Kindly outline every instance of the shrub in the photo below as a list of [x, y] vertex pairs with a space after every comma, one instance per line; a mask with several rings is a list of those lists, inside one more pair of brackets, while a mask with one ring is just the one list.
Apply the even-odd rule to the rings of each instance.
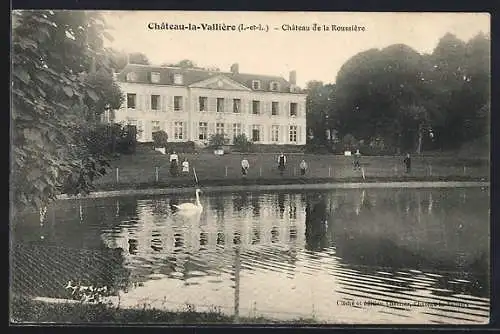
[[151, 133], [154, 144], [154, 146], [159, 148], [163, 147], [166, 147], [168, 142], [168, 136], [166, 132], [162, 130]]
[[209, 146], [212, 148], [220, 148], [229, 143], [229, 139], [224, 135], [226, 134], [212, 134], [209, 139]]
[[192, 141], [188, 141], [186, 142], [171, 142], [167, 144], [165, 148], [169, 152], [176, 151], [174, 152], [183, 153], [193, 153], [196, 151], [195, 147], [195, 143]]
[[243, 152], [251, 152], [253, 149], [253, 142], [249, 141], [246, 136], [245, 134], [240, 134], [234, 138], [234, 148], [236, 151]]
[[311, 141], [306, 144], [304, 150], [305, 148], [305, 152], [310, 153], [321, 154], [325, 154], [334, 152], [334, 146], [327, 146], [327, 144], [316, 142]]
[[254, 142], [253, 147], [253, 152], [262, 153], [276, 153], [280, 152], [289, 153], [303, 153], [306, 146], [302, 145], [285, 145], [263, 144], [255, 144]]
[[128, 154], [132, 154], [136, 152], [137, 145], [137, 141], [136, 137], [137, 133], [136, 127], [132, 125], [126, 125], [128, 126], [122, 127], [121, 134], [118, 140], [116, 148], [116, 153]]
[[358, 145], [358, 142], [355, 137], [351, 134], [347, 134], [343, 137], [342, 141], [343, 147], [345, 150], [353, 150], [356, 148], [354, 147]]
[[115, 153], [130, 154], [134, 153], [136, 148], [136, 130], [135, 126], [123, 126], [120, 124], [102, 124], [83, 133], [85, 137], [87, 147], [92, 154], [101, 154], [106, 155]]

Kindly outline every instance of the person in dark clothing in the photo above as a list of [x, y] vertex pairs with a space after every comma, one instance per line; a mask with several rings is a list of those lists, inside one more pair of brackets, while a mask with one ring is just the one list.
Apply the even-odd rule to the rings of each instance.
[[405, 169], [406, 173], [409, 173], [411, 170], [411, 158], [409, 153], [408, 152], [404, 160]]
[[178, 172], [178, 156], [174, 150], [170, 156], [170, 172], [172, 176], [177, 176]]
[[241, 167], [242, 175], [245, 176], [247, 175], [249, 167], [249, 163], [247, 159], [245, 157], [241, 162]]
[[283, 175], [285, 169], [286, 161], [286, 157], [283, 152], [282, 152], [278, 158], [278, 168], [280, 172], [281, 175]]
[[308, 167], [306, 162], [304, 161], [306, 160], [302, 160], [299, 166], [301, 171], [301, 176], [305, 176], [307, 168]]
[[353, 162], [354, 166], [354, 170], [360, 170], [361, 168], [360, 163], [360, 159], [361, 155], [359, 150], [358, 148], [354, 154], [354, 160]]

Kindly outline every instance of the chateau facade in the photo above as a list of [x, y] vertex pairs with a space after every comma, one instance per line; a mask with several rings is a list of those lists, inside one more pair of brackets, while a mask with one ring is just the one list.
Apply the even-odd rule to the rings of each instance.
[[239, 73], [238, 64], [231, 65], [231, 72], [223, 72], [198, 69], [186, 69], [175, 67], [161, 67], [145, 65], [128, 64], [116, 77], [117, 81], [125, 95], [125, 100], [120, 109], [114, 112], [115, 122], [136, 125], [138, 130], [137, 139], [141, 142], [152, 142], [152, 132], [163, 130], [167, 133], [170, 142], [194, 141], [199, 144], [206, 144], [212, 134], [225, 134], [232, 144], [234, 136], [245, 134], [247, 138], [257, 144], [304, 145], [306, 141], [306, 96], [296, 84], [296, 74], [293, 70], [288, 81], [281, 77]]

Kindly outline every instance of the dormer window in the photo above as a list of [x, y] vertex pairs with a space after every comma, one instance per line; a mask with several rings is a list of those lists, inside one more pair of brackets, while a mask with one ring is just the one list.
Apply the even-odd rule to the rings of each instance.
[[151, 82], [154, 83], [159, 83], [160, 81], [160, 73], [158, 72], [151, 72]]
[[134, 72], [129, 72], [128, 74], [127, 72], [126, 80], [132, 82], [138, 81], [137, 80], [137, 74]]
[[261, 82], [258, 80], [253, 80], [252, 83], [252, 88], [253, 90], [257, 90], [261, 89]]
[[273, 91], [278, 91], [279, 89], [279, 83], [274, 81], [270, 83], [270, 90]]
[[179, 85], [183, 84], [183, 78], [182, 74], [174, 74], [174, 84], [178, 84]]

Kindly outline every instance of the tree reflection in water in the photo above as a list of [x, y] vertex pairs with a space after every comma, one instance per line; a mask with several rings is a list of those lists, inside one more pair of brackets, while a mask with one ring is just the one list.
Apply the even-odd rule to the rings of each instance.
[[248, 194], [245, 192], [244, 192], [237, 194], [233, 195], [233, 210], [236, 212], [240, 212], [244, 210], [248, 207]]
[[[339, 207], [332, 217], [336, 220], [332, 227], [336, 253], [341, 262], [367, 275], [375, 275], [379, 271], [397, 272], [415, 268], [422, 271], [447, 273], [447, 279], [442, 280], [440, 288], [452, 290], [456, 292], [458, 288], [446, 283], [450, 277], [468, 280], [473, 283], [464, 285], [463, 289], [470, 289], [474, 286], [475, 291], [468, 290], [467, 294], [482, 295], [488, 290], [488, 256], [485, 244], [487, 234], [487, 201], [481, 200], [482, 196], [471, 196], [470, 209], [464, 210], [458, 207], [462, 193], [453, 189], [420, 189], [376, 190], [371, 190], [346, 192], [341, 199]], [[469, 194], [478, 190], [469, 188]]]
[[[233, 249], [237, 246], [241, 256], [242, 307], [253, 300], [262, 303], [270, 298], [270, 294], [259, 289], [265, 280], [268, 286], [276, 275], [287, 279], [278, 283], [283, 292], [295, 285], [299, 291], [328, 288], [337, 293], [364, 293], [367, 298], [376, 297], [380, 291], [374, 291], [373, 282], [377, 279], [391, 298], [400, 298], [389, 293], [432, 293], [432, 299], [440, 294], [448, 297], [458, 294], [486, 296], [488, 289], [488, 204], [485, 196], [468, 189], [465, 204], [462, 190], [426, 189], [356, 189], [318, 192], [278, 192], [267, 194], [240, 193], [231, 195], [219, 194], [204, 198], [209, 205], [202, 215], [203, 220], [187, 220], [172, 214], [167, 204], [179, 203], [175, 195], [168, 198], [133, 198], [98, 200], [85, 204], [85, 224], [80, 224], [77, 205], [56, 213], [55, 220], [61, 222], [51, 235], [47, 234], [45, 241], [78, 247], [93, 247], [103, 241], [107, 248], [117, 248], [107, 261], [131, 270], [134, 277], [126, 279], [143, 282], [150, 279], [150, 275], [160, 273], [168, 276], [168, 280], [181, 279], [190, 284], [206, 284], [216, 275], [221, 286], [228, 283], [220, 273], [229, 268], [235, 259], [240, 261]], [[31, 241], [41, 228], [38, 223], [17, 233], [19, 239]], [[180, 289], [179, 295], [196, 303], [204, 287], [189, 294]], [[92, 268], [80, 266], [77, 273], [107, 270], [105, 265], [91, 263]], [[60, 257], [51, 254], [38, 261], [48, 268]], [[29, 273], [36, 279], [44, 268], [35, 265], [35, 269]], [[324, 299], [316, 302], [326, 305], [331, 297], [325, 295]], [[301, 296], [305, 303], [310, 302], [309, 296]], [[292, 313], [298, 306], [287, 305]], [[119, 280], [123, 274], [116, 271], [115, 275]], [[216, 292], [217, 299], [224, 292]], [[423, 277], [428, 273], [435, 276]], [[311, 280], [304, 278], [310, 274]], [[427, 282], [432, 285], [422, 287]], [[126, 263], [119, 259], [125, 257]]]
[[279, 218], [283, 220], [285, 208], [285, 193], [281, 192], [280, 192], [278, 194], [278, 201], [277, 205], [279, 209]]
[[260, 203], [259, 196], [256, 194], [252, 194], [251, 201], [253, 216], [255, 217], [259, 217], [260, 215]]
[[328, 247], [328, 243], [326, 229], [328, 222], [327, 208], [324, 196], [313, 194], [308, 197], [305, 210], [306, 214], [305, 224], [306, 226], [305, 232], [306, 236], [306, 249], [310, 251], [317, 251]]

